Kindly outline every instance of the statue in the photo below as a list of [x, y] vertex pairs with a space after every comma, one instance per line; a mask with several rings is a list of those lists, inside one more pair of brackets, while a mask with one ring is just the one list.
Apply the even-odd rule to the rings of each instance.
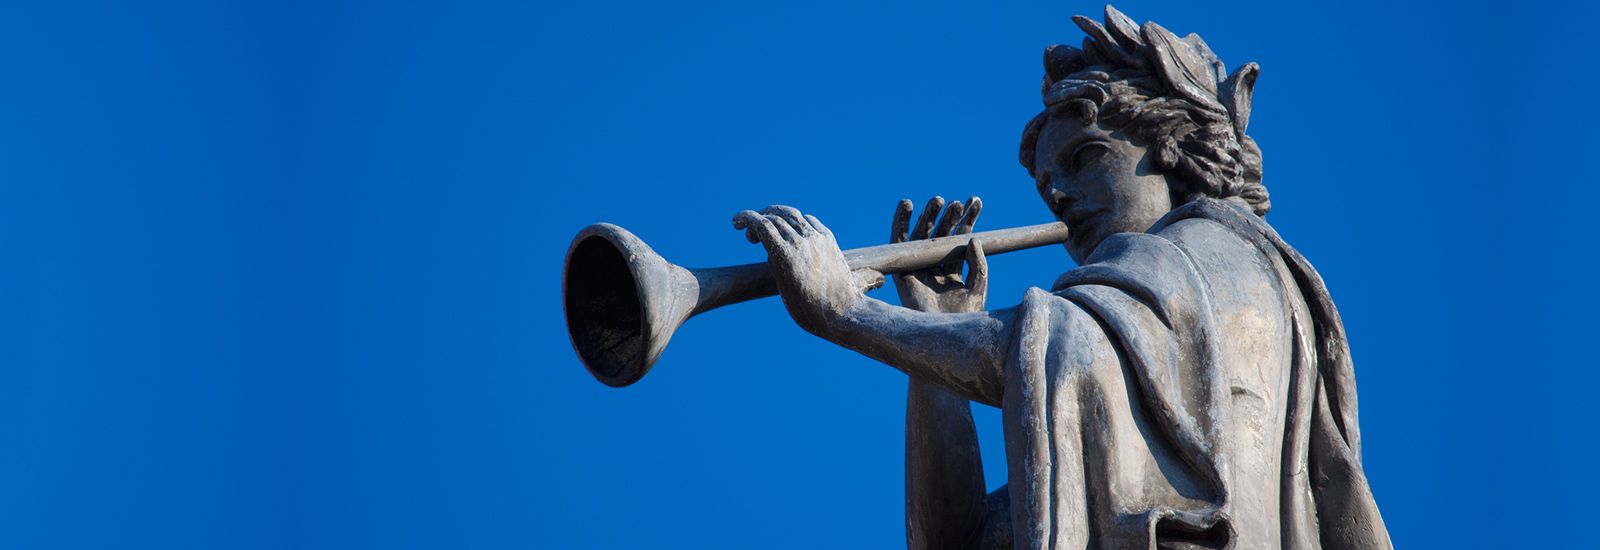
[[[738, 213], [733, 224], [768, 251], [768, 264], [692, 271], [667, 264], [621, 228], [590, 229], [575, 242], [567, 262], [630, 263], [625, 282], [640, 295], [604, 295], [595, 289], [606, 277], [569, 278], [566, 303], [575, 346], [597, 378], [617, 386], [641, 377], [678, 323], [705, 309], [776, 292], [799, 327], [908, 373], [906, 508], [909, 547], [918, 548], [1389, 548], [1389, 538], [1362, 471], [1352, 363], [1339, 315], [1318, 273], [1263, 219], [1270, 208], [1258, 146], [1245, 134], [1258, 67], [1249, 63], [1229, 73], [1198, 35], [1179, 38], [1153, 22], [1140, 26], [1107, 5], [1104, 23], [1073, 17], [1087, 35], [1081, 48], [1053, 45], [1045, 51], [1044, 110], [1025, 126], [1020, 155], [1046, 205], [1067, 231], [1019, 243], [1010, 232], [972, 233], [983, 202], [930, 200], [914, 224], [912, 202], [901, 201], [890, 223], [898, 259], [920, 244], [916, 262], [842, 251], [819, 219], [783, 205]], [[1078, 267], [1058, 277], [1050, 291], [1032, 288], [1017, 306], [986, 310], [987, 254], [995, 241], [1008, 250], [1063, 239]], [[987, 495], [968, 401], [1002, 408], [1008, 461], [1008, 485]], [[884, 282], [883, 271], [892, 271], [903, 308], [864, 295]], [[669, 292], [688, 297], [670, 307], [643, 296]], [[595, 234], [611, 240], [625, 255], [593, 247]]]

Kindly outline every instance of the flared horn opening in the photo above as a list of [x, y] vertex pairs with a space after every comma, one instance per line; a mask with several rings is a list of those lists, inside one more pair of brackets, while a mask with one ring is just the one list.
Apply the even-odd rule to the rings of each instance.
[[633, 384], [650, 371], [650, 364], [662, 350], [651, 350], [650, 332], [650, 296], [645, 296], [646, 286], [641, 282], [652, 275], [641, 271], [665, 263], [644, 242], [625, 230], [610, 224], [594, 224], [579, 232], [566, 252], [566, 265], [562, 272], [562, 291], [566, 314], [566, 330], [582, 363], [597, 380], [612, 387]]

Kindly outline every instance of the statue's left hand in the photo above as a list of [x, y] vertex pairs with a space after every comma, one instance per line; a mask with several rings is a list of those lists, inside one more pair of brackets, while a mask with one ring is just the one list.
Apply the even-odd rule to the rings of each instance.
[[734, 228], [746, 231], [747, 238], [753, 243], [762, 243], [769, 254], [768, 265], [786, 307], [797, 324], [813, 334], [825, 334], [834, 323], [861, 299], [864, 292], [882, 286], [885, 278], [881, 273], [865, 269], [852, 272], [831, 231], [814, 216], [803, 214], [793, 207], [774, 205], [759, 212], [746, 210], [734, 216]]
[[[962, 262], [958, 261], [917, 271], [898, 274], [893, 277], [903, 306], [920, 311], [939, 313], [982, 312], [985, 308], [988, 277], [986, 259], [980, 242], [974, 240], [965, 248], [969, 273], [967, 278], [962, 277]], [[964, 206], [960, 201], [953, 201], [946, 205], [943, 198], [935, 196], [927, 205], [914, 229], [909, 228], [913, 205], [910, 200], [902, 200], [897, 206], [891, 226], [891, 243], [968, 234], [972, 232], [982, 208], [982, 201], [974, 195]]]

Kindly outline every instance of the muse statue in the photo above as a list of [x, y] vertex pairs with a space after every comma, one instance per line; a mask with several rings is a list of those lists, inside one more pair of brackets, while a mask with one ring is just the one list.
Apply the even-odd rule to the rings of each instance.
[[[1108, 5], [1103, 23], [1079, 15], [1073, 19], [1087, 35], [1080, 47], [1054, 45], [1045, 50], [1044, 107], [1023, 132], [1020, 155], [1045, 205], [1070, 231], [1065, 247], [1080, 266], [1061, 275], [1050, 290], [1032, 289], [1017, 306], [986, 310], [987, 264], [981, 238], [965, 246], [966, 277], [959, 262], [893, 275], [904, 308], [864, 296], [882, 277], [848, 264], [827, 227], [818, 219], [782, 205], [738, 214], [734, 224], [766, 248], [776, 288], [793, 320], [808, 332], [909, 374], [906, 434], [908, 544], [914, 548], [1387, 548], [1391, 544], [1363, 473], [1352, 362], [1339, 314], [1319, 274], [1264, 220], [1271, 206], [1262, 178], [1261, 151], [1246, 133], [1258, 67], [1251, 62], [1230, 72], [1197, 34], [1180, 38], [1152, 21], [1141, 26]], [[978, 198], [947, 203], [935, 197], [913, 225], [911, 201], [901, 201], [890, 224], [894, 242], [971, 233], [983, 204]], [[1009, 483], [987, 496], [968, 401], [995, 406], [1003, 411]]]
[[[1263, 179], [1261, 151], [1247, 133], [1258, 67], [1250, 62], [1230, 72], [1197, 34], [1180, 38], [1152, 21], [1139, 26], [1109, 5], [1103, 21], [1073, 17], [1086, 36], [1080, 47], [1053, 45], [1044, 54], [1043, 109], [1024, 129], [1019, 156], [1056, 223], [973, 234], [983, 201], [929, 201], [914, 223], [912, 201], [900, 201], [890, 221], [891, 244], [843, 252], [821, 220], [784, 205], [738, 213], [733, 225], [768, 252], [766, 264], [690, 270], [669, 264], [621, 227], [599, 223], [581, 232], [568, 252], [564, 289], [568, 324], [576, 351], [595, 378], [614, 387], [633, 383], [647, 372], [676, 328], [691, 316], [720, 306], [777, 293], [798, 327], [909, 374], [906, 437], [906, 524], [911, 548], [1378, 549], [1392, 546], [1362, 468], [1353, 365], [1340, 316], [1320, 275], [1265, 221], [1271, 205]], [[1061, 242], [1079, 266], [1057, 277], [1049, 290], [1031, 288], [1016, 306], [987, 308], [987, 255]], [[1008, 465], [1007, 484], [986, 494], [970, 402], [1001, 408]], [[864, 294], [884, 283], [891, 274], [903, 305], [893, 306]]]

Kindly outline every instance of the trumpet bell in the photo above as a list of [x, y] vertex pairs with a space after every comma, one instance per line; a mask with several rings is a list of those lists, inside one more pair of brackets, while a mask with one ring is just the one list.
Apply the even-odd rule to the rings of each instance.
[[563, 274], [564, 309], [572, 344], [585, 368], [600, 382], [615, 388], [630, 385], [644, 376], [662, 352], [672, 335], [693, 310], [698, 297], [698, 282], [690, 271], [665, 261], [638, 237], [616, 225], [601, 223], [584, 228], [574, 239], [567, 253]]

